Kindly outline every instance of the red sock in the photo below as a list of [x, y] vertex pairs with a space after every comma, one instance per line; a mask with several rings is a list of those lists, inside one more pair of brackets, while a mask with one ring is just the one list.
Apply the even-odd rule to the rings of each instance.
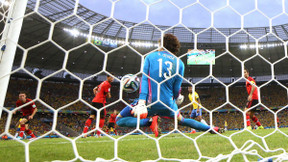
[[27, 135], [29, 135], [33, 138], [35, 138], [36, 137], [30, 129], [29, 129], [25, 131]]
[[[103, 127], [105, 122], [105, 119], [100, 119], [99, 128], [102, 130]], [[97, 131], [97, 135], [100, 136], [100, 131]]]
[[83, 133], [87, 133], [89, 128], [91, 124], [93, 119], [92, 118], [88, 118], [85, 123], [85, 127], [84, 128]]
[[22, 137], [23, 137], [25, 129], [25, 124], [23, 124], [22, 126], [21, 124], [20, 132], [19, 136]]
[[252, 120], [254, 121], [252, 122], [255, 122], [257, 126], [261, 126], [261, 124], [256, 116], [253, 116]]
[[248, 114], [246, 114], [246, 118], [247, 126], [250, 126], [251, 125], [250, 120], [250, 115]]

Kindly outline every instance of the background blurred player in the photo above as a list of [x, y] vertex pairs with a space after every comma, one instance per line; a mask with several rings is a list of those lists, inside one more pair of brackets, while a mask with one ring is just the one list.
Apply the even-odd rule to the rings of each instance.
[[278, 117], [278, 115], [276, 119], [277, 125], [278, 129], [280, 126], [280, 122]]
[[[93, 100], [92, 101], [92, 106], [96, 108], [96, 109], [100, 109], [105, 106], [106, 102], [106, 98], [111, 98], [110, 87], [111, 89], [111, 83], [112, 83], [114, 79], [112, 76], [108, 75], [107, 74], [107, 79], [93, 89], [93, 92], [95, 96]], [[89, 118], [86, 120], [85, 125], [83, 132], [83, 133], [87, 133], [90, 126], [94, 118], [95, 120], [97, 113], [97, 111], [93, 109], [92, 108]], [[102, 129], [104, 125], [105, 121], [106, 113], [106, 109], [103, 109], [100, 113], [100, 119], [99, 128]], [[97, 134], [99, 138], [100, 136], [100, 131], [97, 131]], [[87, 137], [87, 135], [82, 136], [85, 137]]]
[[[184, 98], [180, 93], [180, 91], [184, 73], [184, 63], [174, 55], [179, 53], [180, 43], [176, 36], [172, 34], [165, 34], [163, 38], [163, 47], [157, 51], [147, 55], [144, 61], [143, 72], [140, 92], [138, 104], [134, 106], [131, 112], [135, 117], [139, 115], [142, 120], [140, 124], [145, 121], [145, 126], [148, 126], [147, 116], [152, 117], [152, 121], [150, 126], [156, 137], [159, 135], [158, 126], [158, 115], [168, 117], [174, 119], [174, 116], [177, 115], [178, 122], [182, 125], [191, 127], [196, 129], [206, 131], [211, 127], [203, 124], [192, 119], [186, 119], [179, 113], [178, 108], [176, 102], [177, 100], [180, 105]], [[137, 122], [137, 118], [126, 117], [126, 118], [121, 115], [124, 118], [118, 119], [117, 125], [121, 124], [123, 125], [136, 126]], [[158, 83], [163, 82], [160, 85], [160, 98], [161, 102], [158, 102]], [[149, 103], [153, 103], [153, 105], [147, 109], [146, 104], [151, 104]], [[168, 107], [175, 111], [172, 111], [166, 107]], [[216, 132], [221, 129], [216, 128]], [[171, 76], [175, 74], [180, 74], [175, 76]], [[157, 83], [151, 80], [154, 79]], [[153, 115], [158, 114], [155, 116]]]
[[[244, 76], [246, 79], [246, 87], [248, 95], [247, 102], [245, 109], [246, 110], [258, 104], [258, 91], [257, 89], [255, 80], [251, 77], [250, 78], [248, 69], [245, 68], [244, 71]], [[256, 116], [254, 114], [256, 109], [253, 110], [253, 109], [246, 112], [246, 118], [247, 128], [248, 130], [252, 130], [251, 123], [250, 124], [250, 119], [252, 119], [254, 123], [255, 122], [258, 127], [258, 129], [264, 129], [263, 127]]]
[[114, 135], [117, 135], [116, 128], [115, 130], [116, 124], [117, 110], [114, 110], [113, 113], [111, 113], [108, 120], [110, 122], [108, 124], [109, 134], [114, 133], [116, 134]]
[[[20, 123], [22, 120], [22, 118], [20, 118], [18, 122], [17, 122], [15, 127], [16, 129], [17, 127], [16, 132], [14, 137], [17, 138], [18, 134], [19, 135], [21, 127]], [[23, 139], [26, 139], [26, 135], [24, 133], [23, 135]]]
[[[23, 139], [24, 132], [25, 130], [26, 135], [32, 136], [31, 137], [32, 139], [37, 137], [33, 134], [33, 133], [29, 128], [29, 121], [33, 119], [35, 114], [36, 114], [37, 110], [37, 108], [34, 102], [32, 102], [31, 101], [33, 100], [26, 98], [26, 93], [24, 92], [20, 92], [19, 94], [19, 98], [16, 102], [16, 107], [19, 107], [29, 102], [30, 102], [32, 103], [28, 104], [28, 105], [21, 108], [22, 114], [22, 120], [19, 122], [21, 127], [18, 139]], [[16, 112], [17, 111], [14, 111], [14, 115]]]
[[[202, 107], [199, 95], [198, 94], [195, 90], [192, 94], [193, 90], [191, 85], [189, 88], [188, 86], [188, 93], [189, 91], [188, 97], [189, 99], [192, 103], [191, 107], [191, 111], [190, 118], [194, 119], [206, 125], [208, 125], [204, 119], [202, 117]], [[196, 130], [192, 128], [191, 132], [189, 133], [196, 133]]]
[[228, 124], [226, 120], [225, 119], [224, 126], [224, 130], [227, 131], [228, 131]]

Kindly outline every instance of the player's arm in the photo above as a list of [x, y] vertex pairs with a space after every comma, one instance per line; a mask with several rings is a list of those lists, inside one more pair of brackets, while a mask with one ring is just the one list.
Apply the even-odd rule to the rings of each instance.
[[98, 92], [98, 86], [96, 86], [93, 90], [93, 94], [96, 95]]
[[250, 82], [252, 82], [250, 84], [252, 87], [250, 93], [248, 97], [248, 101], [252, 101], [252, 97], [254, 92], [256, 88], [255, 83], [252, 79]]
[[27, 118], [32, 119], [33, 119], [33, 118], [37, 111], [38, 110], [34, 102], [32, 105], [32, 106], [34, 109], [32, 114]]
[[149, 77], [145, 76], [149, 74], [149, 68], [150, 64], [149, 55], [145, 58], [144, 62], [143, 71], [144, 74], [142, 75], [141, 86], [140, 93], [139, 97], [138, 104], [134, 106], [131, 113], [136, 117], [139, 115], [140, 118], [142, 119], [147, 117], [148, 113], [147, 107], [146, 106], [146, 102], [148, 95], [148, 88], [149, 90], [148, 83], [148, 78]]
[[[16, 102], [16, 108], [19, 107], [18, 102]], [[18, 110], [14, 110], [16, 111], [13, 111], [13, 114], [16, 114]]]
[[107, 94], [107, 98], [111, 98], [110, 88], [111, 87], [107, 85], [105, 88], [105, 93]]

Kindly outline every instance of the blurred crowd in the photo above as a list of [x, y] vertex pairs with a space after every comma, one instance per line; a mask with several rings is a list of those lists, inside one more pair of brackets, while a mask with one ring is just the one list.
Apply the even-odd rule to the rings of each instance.
[[[93, 97], [93, 88], [100, 83], [90, 84], [83, 84], [83, 90], [80, 92], [80, 83], [73, 83], [49, 81], [44, 81], [39, 92], [39, 96], [40, 100], [36, 100], [36, 104], [39, 110], [34, 120], [29, 123], [30, 127], [37, 136], [47, 133], [51, 129], [53, 122], [53, 112], [49, 109], [62, 109], [62, 111], [67, 110], [71, 112], [60, 112], [57, 117], [57, 130], [64, 135], [69, 136], [66, 130], [71, 129], [81, 135], [85, 122], [88, 117], [92, 106], [90, 104]], [[212, 118], [213, 116], [212, 125], [223, 127], [226, 120], [228, 124], [228, 129], [240, 129], [244, 127], [244, 120], [243, 113], [239, 111], [245, 107], [248, 95], [246, 91], [245, 85], [231, 86], [228, 91], [229, 96], [226, 96], [225, 86], [216, 86], [206, 85], [204, 86], [196, 86], [196, 90], [200, 96], [202, 106], [209, 111], [217, 109], [217, 111], [213, 111]], [[273, 84], [260, 87], [261, 104], [255, 113], [264, 127], [275, 127], [274, 114], [271, 112], [276, 112], [277, 109], [287, 105], [287, 90], [279, 85]], [[13, 109], [20, 91], [26, 92], [28, 98], [35, 99], [37, 96], [37, 90], [38, 82], [31, 79], [27, 79], [11, 78], [5, 101], [5, 107]], [[111, 88], [112, 98], [107, 100], [107, 106], [106, 110], [110, 113], [115, 109], [120, 111], [128, 104], [138, 97], [138, 93], [122, 93], [122, 102], [119, 98], [120, 94], [119, 89], [119, 85], [113, 84]], [[188, 86], [183, 85], [181, 93], [185, 96], [181, 111], [184, 116], [188, 117], [191, 110], [191, 103], [188, 99]], [[287, 116], [288, 114], [288, 108], [281, 110], [277, 115], [280, 126], [288, 126]], [[174, 129], [174, 120], [163, 119], [160, 125], [163, 131], [170, 131]], [[9, 132], [14, 135], [16, 130], [15, 125], [20, 117], [20, 112], [12, 117]], [[3, 116], [0, 120], [0, 134], [4, 131], [5, 125], [7, 118], [7, 114], [4, 110]], [[121, 128], [117, 127], [118, 135], [129, 132], [134, 129], [128, 128]], [[203, 109], [203, 117], [207, 123], [210, 123], [209, 113]], [[187, 127], [178, 127], [182, 131], [190, 131]], [[144, 131], [151, 132], [149, 128], [143, 128]], [[104, 132], [108, 129], [106, 124]], [[264, 109], [267, 107], [269, 110]], [[221, 111], [222, 109], [227, 111]]]

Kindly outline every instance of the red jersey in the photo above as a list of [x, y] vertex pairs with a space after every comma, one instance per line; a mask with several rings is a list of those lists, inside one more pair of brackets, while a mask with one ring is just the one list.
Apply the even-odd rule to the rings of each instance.
[[[246, 81], [246, 87], [248, 95], [250, 95], [251, 89], [252, 89], [252, 85], [247, 81], [248, 80], [253, 84], [256, 86], [256, 83], [254, 79], [252, 77], [248, 77], [248, 78]], [[255, 87], [255, 89], [252, 95], [252, 99], [254, 100], [258, 100], [258, 91], [257, 87]]]
[[113, 114], [110, 115], [110, 118], [109, 123], [116, 123], [116, 119], [117, 115], [113, 113]]
[[95, 96], [93, 100], [91, 101], [94, 102], [101, 103], [105, 104], [106, 102], [107, 93], [110, 92], [111, 84], [107, 81], [102, 82], [100, 85], [99, 85]]
[[[34, 102], [30, 103], [30, 104], [26, 106], [21, 108], [21, 110], [23, 114], [23, 116], [32, 115], [32, 112], [33, 114], [35, 107], [36, 109], [36, 106]], [[17, 100], [16, 103], [16, 107], [18, 107], [27, 103], [33, 100], [26, 98], [26, 102], [24, 103], [21, 102], [23, 101]]]

